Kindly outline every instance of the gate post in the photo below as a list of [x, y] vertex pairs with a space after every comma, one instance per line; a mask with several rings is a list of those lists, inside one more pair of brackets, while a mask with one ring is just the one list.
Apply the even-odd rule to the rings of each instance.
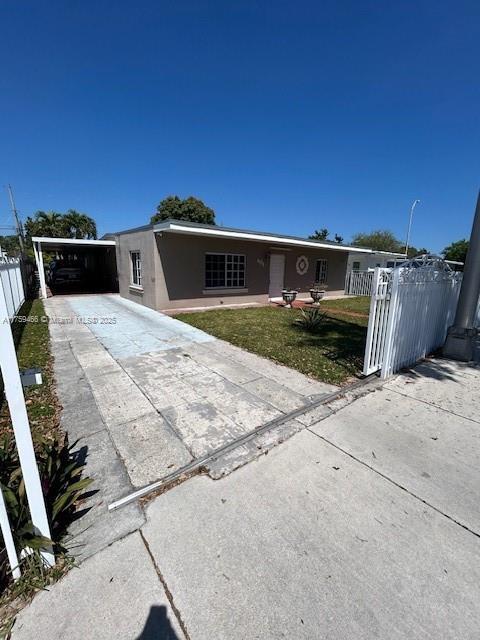
[[397, 316], [397, 306], [399, 290], [399, 285], [401, 268], [393, 269], [392, 276], [391, 292], [388, 319], [386, 331], [385, 343], [383, 360], [381, 370], [381, 378], [385, 379], [391, 375], [394, 340], [394, 332]]

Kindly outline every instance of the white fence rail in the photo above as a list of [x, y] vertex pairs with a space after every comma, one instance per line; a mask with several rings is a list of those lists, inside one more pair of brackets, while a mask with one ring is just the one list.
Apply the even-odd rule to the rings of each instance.
[[20, 260], [11, 258], [0, 258], [0, 279], [3, 289], [9, 318], [12, 319], [19, 309], [25, 300], [25, 295]]
[[363, 372], [365, 376], [381, 369], [381, 377], [385, 378], [405, 367], [413, 364], [444, 344], [448, 328], [453, 323], [460, 290], [462, 274], [448, 269], [438, 262], [430, 265], [395, 268], [393, 271], [376, 268], [374, 276], [372, 297]]
[[[19, 287], [9, 289], [4, 286], [4, 277], [0, 277], [0, 370], [13, 430], [32, 522], [35, 530], [45, 538], [50, 539], [50, 531], [40, 479], [32, 439], [11, 327], [10, 320], [23, 302], [23, 285], [20, 291], [21, 276], [19, 263], [8, 262], [8, 269], [3, 269], [1, 273], [7, 271], [9, 276], [8, 285], [16, 281], [11, 278], [12, 269], [16, 280], [17, 274], [13, 266], [18, 267]], [[20, 568], [18, 558], [18, 550], [15, 546], [14, 540], [15, 536], [10, 523], [2, 492], [0, 488], [0, 527], [12, 574], [15, 580], [20, 577]], [[41, 551], [42, 557], [47, 565], [53, 565], [54, 557], [51, 549], [47, 548]]]
[[370, 271], [352, 271], [347, 274], [345, 285], [345, 293], [349, 295], [364, 296], [370, 296], [372, 292], [372, 287], [374, 275], [374, 270]]

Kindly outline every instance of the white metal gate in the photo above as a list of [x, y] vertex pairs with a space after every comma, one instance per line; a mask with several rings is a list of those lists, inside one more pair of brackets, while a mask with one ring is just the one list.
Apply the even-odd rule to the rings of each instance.
[[422, 256], [412, 260], [407, 264], [392, 270], [376, 268], [374, 275], [373, 286], [363, 372], [366, 376], [380, 369], [382, 378], [386, 378], [402, 368], [411, 365], [443, 345], [448, 329], [453, 323], [460, 290], [462, 274], [451, 270], [442, 259], [435, 256]]
[[373, 274], [371, 299], [369, 320], [366, 343], [363, 374], [368, 375], [381, 369], [383, 361], [387, 324], [388, 320], [391, 290], [391, 269], [381, 268], [377, 267]]

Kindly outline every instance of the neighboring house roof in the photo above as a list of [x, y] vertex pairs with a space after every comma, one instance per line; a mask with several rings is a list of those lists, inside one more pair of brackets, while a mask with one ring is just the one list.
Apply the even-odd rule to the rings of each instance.
[[405, 258], [407, 257], [405, 253], [401, 253], [391, 252], [385, 251], [373, 250], [373, 253], [376, 254], [392, 256], [392, 257]]
[[316, 248], [361, 253], [371, 254], [373, 250], [345, 245], [329, 241], [317, 241], [300, 237], [277, 234], [234, 228], [169, 219], [153, 225], [153, 231], [156, 233], [175, 233], [189, 235], [235, 239], [250, 241], [258, 241], [276, 244]]

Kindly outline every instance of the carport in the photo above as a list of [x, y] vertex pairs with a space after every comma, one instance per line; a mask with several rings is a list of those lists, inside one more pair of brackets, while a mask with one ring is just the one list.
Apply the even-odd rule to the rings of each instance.
[[45, 274], [44, 252], [54, 253], [57, 259], [71, 265], [77, 265], [85, 275], [82, 292], [86, 293], [107, 292], [118, 292], [118, 280], [115, 248], [116, 240], [99, 240], [43, 237], [31, 237], [40, 281], [41, 297], [47, 299], [47, 286]]

